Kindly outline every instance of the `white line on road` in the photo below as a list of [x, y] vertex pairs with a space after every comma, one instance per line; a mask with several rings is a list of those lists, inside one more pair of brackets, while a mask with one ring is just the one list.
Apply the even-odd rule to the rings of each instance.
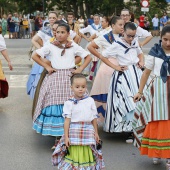
[[9, 88], [26, 88], [26, 83], [28, 79], [28, 75], [10, 75], [9, 78], [9, 82], [8, 80], [9, 86]]

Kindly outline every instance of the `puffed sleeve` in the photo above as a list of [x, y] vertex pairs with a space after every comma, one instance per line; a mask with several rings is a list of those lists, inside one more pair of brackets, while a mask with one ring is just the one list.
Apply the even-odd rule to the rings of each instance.
[[137, 45], [137, 53], [138, 55], [143, 53], [141, 47], [139, 45], [138, 41], [136, 41]]
[[98, 113], [97, 110], [95, 103], [93, 98], [91, 98], [91, 103], [92, 103], [91, 107], [92, 111], [93, 119], [97, 118]]
[[145, 67], [150, 70], [153, 70], [155, 63], [155, 58], [153, 56], [149, 55], [148, 54], [145, 58]]
[[139, 37], [145, 38], [151, 36], [151, 33], [146, 30], [145, 30], [139, 26], [137, 28], [137, 33], [136, 33], [138, 36]]
[[84, 58], [88, 55], [90, 55], [90, 53], [82, 48], [82, 47], [77, 44], [73, 42], [74, 51], [74, 55], [77, 56], [81, 56], [79, 57]]
[[91, 32], [89, 31], [91, 26], [88, 25], [88, 26], [79, 30], [80, 33], [84, 34], [88, 32]]
[[96, 38], [93, 40], [98, 47], [101, 47], [105, 41], [103, 35], [100, 35], [100, 36]]
[[0, 35], [0, 51], [2, 51], [6, 49], [6, 46], [5, 41], [1, 34]]
[[44, 57], [50, 55], [50, 46], [49, 48], [50, 44], [44, 44], [46, 45], [41, 48], [36, 50], [36, 53], [42, 57], [42, 58], [46, 58]]
[[75, 38], [76, 34], [77, 33], [71, 30], [70, 31], [70, 36], [73, 40]]
[[114, 57], [114, 59], [117, 55], [118, 51], [119, 52], [118, 48], [119, 50], [119, 45], [115, 42], [113, 42], [111, 46], [110, 46], [104, 50], [103, 49], [102, 55], [107, 58], [112, 57]]
[[40, 29], [37, 34], [42, 40], [44, 39], [45, 35]]
[[72, 108], [72, 102], [71, 101], [67, 101], [64, 103], [63, 112], [62, 116], [65, 118], [71, 118]]

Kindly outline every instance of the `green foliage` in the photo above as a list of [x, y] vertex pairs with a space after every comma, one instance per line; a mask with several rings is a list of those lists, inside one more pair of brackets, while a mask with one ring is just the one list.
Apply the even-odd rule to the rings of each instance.
[[[51, 4], [48, 5], [48, 10], [51, 10], [54, 5], [57, 5], [58, 7], [57, 9], [65, 12], [72, 11], [75, 13], [76, 17], [80, 16], [81, 15], [88, 17], [90, 16], [90, 14], [102, 13], [104, 15], [108, 16], [113, 14], [114, 13], [119, 13], [120, 9], [122, 9], [124, 6], [123, 0], [56, 0], [51, 0]], [[84, 11], [83, 6], [85, 6], [85, 10]]]
[[10, 0], [0, 0], [1, 14], [0, 15], [7, 14], [10, 12], [11, 13], [15, 12], [16, 8], [16, 6], [15, 2], [14, 2]]
[[[6, 13], [9, 12], [15, 12], [13, 11], [19, 12], [25, 14], [32, 13], [38, 10], [42, 12], [43, 10], [43, 1], [44, 3], [44, 9], [46, 13], [51, 10], [54, 10], [54, 5], [59, 10], [63, 11], [64, 12], [73, 11], [77, 17], [81, 15], [84, 17], [89, 17], [91, 13], [92, 14], [101, 13], [104, 15], [109, 16], [113, 14], [118, 15], [119, 15], [121, 10], [125, 7], [129, 9], [134, 13], [135, 13], [135, 17], [139, 17], [142, 13], [141, 10], [140, 1], [142, 0], [129, 0], [131, 1], [125, 4], [123, 0], [0, 0], [0, 7], [4, 10], [2, 11]], [[159, 16], [160, 16], [162, 12], [166, 11], [167, 4], [166, 0], [150, 0], [150, 4], [149, 13], [147, 13], [148, 16], [153, 17], [156, 12]]]
[[[145, 12], [147, 13], [145, 14], [149, 16], [149, 18], [153, 18], [155, 14], [159, 14], [158, 15], [160, 18], [162, 14], [164, 12], [166, 12], [166, 7], [167, 9], [168, 3], [167, 4], [166, 0], [150, 0], [149, 12]], [[135, 15], [135, 18], [139, 18], [139, 17], [143, 12], [141, 10], [140, 0], [129, 0], [131, 1], [125, 4], [126, 8], [130, 9], [132, 13], [136, 14]]]

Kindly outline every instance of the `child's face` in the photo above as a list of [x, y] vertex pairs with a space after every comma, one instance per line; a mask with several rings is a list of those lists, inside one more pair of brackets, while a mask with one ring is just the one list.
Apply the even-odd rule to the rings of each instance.
[[66, 29], [64, 26], [60, 26], [57, 28], [56, 35], [56, 39], [61, 42], [61, 43], [66, 41], [69, 35], [69, 31], [68, 33]]
[[55, 36], [56, 38], [56, 33], [58, 25], [59, 24], [54, 24], [52, 28], [54, 38]]
[[107, 28], [109, 25], [109, 24], [106, 20], [105, 18], [102, 18], [101, 24], [103, 29]]
[[116, 23], [112, 25], [112, 27], [116, 34], [122, 34], [124, 31], [124, 22], [121, 18], [119, 21], [118, 19]]
[[136, 30], [127, 29], [123, 34], [124, 36], [125, 41], [130, 44], [131, 44], [131, 43], [135, 37], [136, 35]]
[[50, 13], [48, 18], [50, 25], [52, 25], [56, 22], [57, 18], [55, 14], [54, 13]]
[[86, 91], [87, 87], [87, 83], [85, 78], [75, 78], [71, 87], [71, 88], [74, 93], [75, 97], [82, 98]]
[[161, 39], [162, 39], [162, 45], [163, 49], [168, 50], [166, 51], [170, 50], [170, 33], [167, 32], [165, 35], [163, 35]]

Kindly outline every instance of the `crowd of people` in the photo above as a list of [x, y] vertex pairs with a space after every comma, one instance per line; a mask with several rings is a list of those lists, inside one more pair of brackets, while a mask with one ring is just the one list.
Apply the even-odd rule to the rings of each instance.
[[[40, 27], [35, 26], [36, 33], [32, 39], [32, 43], [35, 48], [32, 58], [35, 62], [30, 73], [27, 84], [27, 93], [33, 100], [32, 117], [33, 115], [33, 128], [36, 132], [46, 136], [52, 136], [56, 137], [54, 146], [51, 149], [55, 149], [52, 155], [52, 164], [62, 170], [76, 170], [93, 169], [100, 170], [105, 169], [104, 159], [101, 151], [102, 143], [98, 133], [98, 126], [102, 124], [104, 132], [113, 133], [120, 133], [124, 132], [128, 134], [126, 143], [133, 143], [139, 148], [141, 155], [147, 155], [152, 158], [154, 164], [160, 163], [161, 159], [166, 159], [166, 169], [170, 170], [170, 135], [169, 131], [170, 125], [170, 55], [170, 25], [166, 24], [161, 31], [161, 41], [151, 48], [149, 55], [144, 58], [142, 47], [152, 39], [152, 35], [141, 25], [131, 21], [131, 15], [129, 9], [122, 9], [120, 16], [113, 16], [110, 18], [96, 14], [88, 19], [87, 27], [82, 17], [77, 21], [72, 12], [68, 12], [66, 19], [61, 15], [58, 16], [54, 10], [50, 12], [47, 20], [42, 23]], [[85, 50], [79, 45], [83, 37], [88, 42]], [[92, 85], [92, 90], [88, 92], [87, 85], [87, 81], [91, 81]], [[140, 36], [144, 38], [143, 41], [139, 41]], [[15, 24], [17, 30], [17, 24]]]
[[4, 14], [1, 18], [0, 16], [0, 25], [2, 30], [2, 34], [3, 38], [8, 32], [9, 36], [9, 39], [17, 39], [28, 38], [32, 38], [38, 30], [39, 30], [43, 27], [43, 23], [45, 20], [45, 18], [40, 16], [40, 14], [39, 14], [36, 16], [34, 16], [30, 15], [29, 17], [25, 16], [19, 15], [16, 13], [13, 14], [9, 13], [8, 16]]

